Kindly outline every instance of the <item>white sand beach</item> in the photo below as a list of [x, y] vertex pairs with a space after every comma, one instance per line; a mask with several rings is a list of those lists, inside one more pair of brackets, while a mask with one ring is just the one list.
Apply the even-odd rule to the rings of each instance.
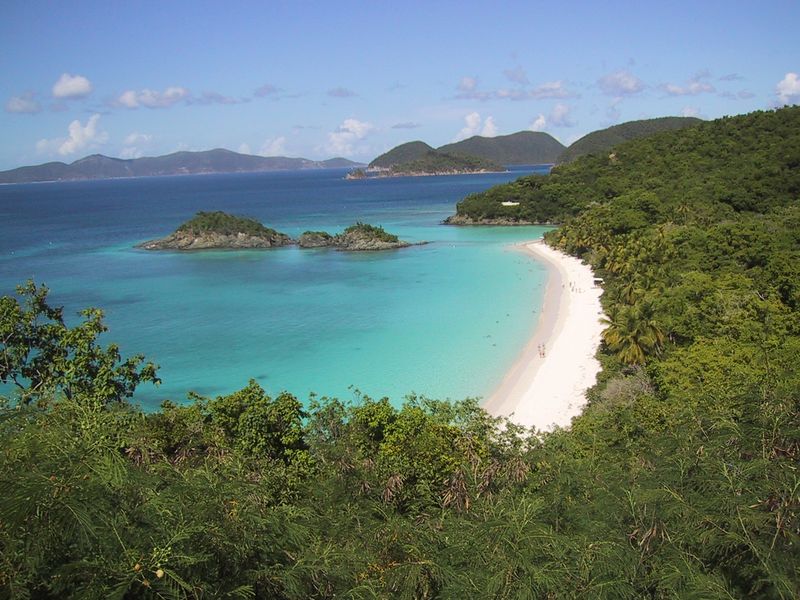
[[600, 364], [594, 356], [601, 341], [601, 333], [604, 327], [599, 320], [603, 317], [600, 301], [602, 290], [594, 285], [594, 277], [590, 268], [579, 260], [548, 247], [542, 240], [524, 244], [525, 249], [547, 265], [548, 278], [542, 312], [534, 334], [501, 384], [482, 405], [491, 415], [509, 417], [512, 422], [542, 431], [549, 431], [556, 427], [568, 427], [573, 417], [579, 414], [586, 402], [585, 391], [595, 383]]

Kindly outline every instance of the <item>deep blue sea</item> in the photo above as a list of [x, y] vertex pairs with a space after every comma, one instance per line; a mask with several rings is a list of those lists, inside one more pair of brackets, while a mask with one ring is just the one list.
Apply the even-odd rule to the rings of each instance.
[[[512, 245], [541, 236], [545, 228], [465, 228], [440, 225], [462, 197], [544, 167], [534, 167], [502, 174], [378, 179], [347, 181], [343, 170], [190, 176], [0, 186], [0, 295], [14, 294], [15, 286], [30, 278], [51, 288], [51, 303], [64, 306], [70, 322], [77, 323], [79, 309], [92, 306], [104, 309], [109, 330], [101, 341], [119, 343], [124, 355], [140, 353], [160, 365], [161, 386], [142, 385], [135, 398], [149, 409], [166, 399], [183, 402], [189, 390], [212, 396], [236, 391], [254, 377], [270, 394], [287, 390], [306, 400], [310, 393], [352, 400], [356, 390], [374, 397], [388, 396], [398, 406], [408, 393], [452, 400], [489, 394], [515, 359], [535, 325], [544, 290], [545, 269]], [[261, 251], [149, 252], [133, 248], [141, 241], [165, 236], [200, 210], [219, 210], [252, 217], [294, 237], [308, 229], [336, 232], [357, 221], [378, 225], [408, 241], [429, 241], [427, 245], [371, 254], [285, 248]]]

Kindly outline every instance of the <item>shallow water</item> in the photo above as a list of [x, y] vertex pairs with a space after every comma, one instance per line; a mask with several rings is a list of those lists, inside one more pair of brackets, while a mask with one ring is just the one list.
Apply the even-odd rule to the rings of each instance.
[[[125, 354], [142, 353], [160, 365], [161, 387], [143, 386], [135, 397], [150, 409], [166, 398], [183, 402], [189, 389], [209, 396], [235, 391], [254, 378], [272, 394], [286, 389], [305, 399], [311, 393], [350, 399], [354, 388], [372, 396], [388, 396], [397, 404], [409, 393], [452, 399], [487, 395], [499, 382], [532, 331], [544, 291], [545, 270], [511, 245], [541, 236], [544, 228], [458, 228], [439, 225], [464, 195], [509, 180], [523, 173], [344, 181], [341, 169], [255, 174], [215, 175], [0, 186], [0, 294], [13, 293], [14, 286], [29, 278], [51, 287], [51, 299], [72, 315], [85, 306], [103, 307], [110, 330], [103, 340], [118, 342]], [[199, 210], [221, 210], [253, 217], [294, 237], [309, 229], [336, 232], [358, 220], [382, 226], [406, 240], [431, 242], [422, 246], [374, 254], [288, 248], [263, 251], [147, 252], [132, 248], [136, 243], [168, 234]]]

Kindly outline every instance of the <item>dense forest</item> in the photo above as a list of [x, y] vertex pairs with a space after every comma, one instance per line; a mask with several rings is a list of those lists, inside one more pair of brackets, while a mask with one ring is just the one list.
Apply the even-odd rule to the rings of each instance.
[[[777, 204], [790, 204], [797, 199], [800, 188], [800, 140], [798, 108], [794, 107], [772, 112], [764, 112], [706, 122], [681, 130], [664, 132], [627, 142], [611, 150], [585, 156], [572, 163], [555, 167], [549, 176], [531, 175], [468, 197], [457, 204], [457, 214], [478, 223], [505, 220], [527, 223], [560, 223], [594, 204], [613, 206], [616, 213], [628, 214], [628, 207], [652, 201], [662, 220], [668, 218], [680, 223], [683, 213], [700, 211], [703, 218], [722, 220], [729, 214], [745, 211], [765, 212]], [[510, 207], [502, 202], [519, 203]], [[617, 228], [613, 233], [625, 233]]]
[[702, 123], [701, 119], [694, 117], [659, 117], [661, 118], [645, 119], [627, 122], [589, 133], [574, 142], [559, 155], [557, 163], [570, 163], [581, 156], [605, 151], [626, 141], [650, 136], [656, 133], [669, 130], [680, 129]]
[[[489, 417], [474, 400], [450, 403], [412, 396], [398, 409], [385, 400], [363, 397], [351, 405], [332, 398], [313, 398], [305, 405], [288, 393], [269, 398], [255, 382], [235, 394], [165, 406], [147, 415], [127, 402], [138, 383], [157, 380], [156, 367], [139, 355], [124, 359], [116, 346], [101, 347], [102, 312], [90, 308], [79, 325], [67, 327], [61, 310], [48, 304], [46, 288], [29, 283], [0, 301], [0, 379], [19, 388], [0, 408], [0, 597], [9, 598], [749, 598], [788, 599], [800, 596], [800, 209], [800, 106], [719, 120], [626, 143], [605, 154], [584, 157], [541, 178], [516, 181], [521, 219], [564, 222], [546, 236], [548, 243], [588, 261], [605, 281], [603, 302], [608, 321], [599, 355], [604, 368], [584, 412], [569, 429], [541, 435]], [[507, 191], [482, 196], [488, 206]]]

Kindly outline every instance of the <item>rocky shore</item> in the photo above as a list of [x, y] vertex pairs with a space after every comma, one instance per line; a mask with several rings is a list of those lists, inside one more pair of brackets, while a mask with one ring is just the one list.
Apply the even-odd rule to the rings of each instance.
[[443, 221], [443, 224], [464, 226], [475, 225], [487, 225], [510, 226], [545, 225], [549, 223], [538, 223], [522, 220], [516, 220], [505, 218], [491, 218], [477, 219], [464, 215], [455, 214], [448, 217]]

